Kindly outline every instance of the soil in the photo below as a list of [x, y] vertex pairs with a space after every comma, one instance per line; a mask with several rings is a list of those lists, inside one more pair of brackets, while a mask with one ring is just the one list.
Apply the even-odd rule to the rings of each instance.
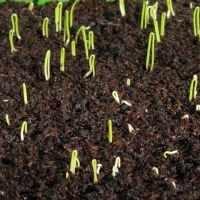
[[[195, 101], [189, 102], [189, 86], [194, 74], [200, 75], [200, 41], [193, 35], [192, 18], [192, 11], [189, 6], [189, 1], [174, 1], [174, 9], [177, 15], [167, 20], [166, 29], [166, 35], [160, 44], [156, 44], [156, 56], [154, 72], [150, 73], [145, 70], [145, 64], [148, 36], [153, 29], [152, 23], [146, 30], [140, 30], [140, 21], [141, 5], [137, 5], [131, 1], [126, 1], [126, 18], [121, 18], [118, 6], [114, 4], [107, 4], [100, 1], [83, 1], [76, 7], [73, 33], [82, 25], [93, 25], [91, 29], [95, 35], [96, 72], [96, 77], [84, 78], [85, 73], [89, 70], [88, 63], [85, 57], [83, 43], [79, 41], [77, 49], [77, 57], [71, 57], [69, 46], [66, 50], [66, 68], [64, 73], [59, 72], [59, 57], [60, 49], [63, 45], [63, 34], [55, 33], [54, 16], [55, 3], [40, 7], [36, 5], [32, 14], [24, 4], [5, 3], [0, 5], [0, 131], [0, 198], [6, 200], [17, 199], [21, 200], [50, 199], [56, 200], [73, 199], [86, 199], [90, 200], [101, 199], [163, 199], [189, 199], [196, 200], [200, 198], [200, 113], [195, 110], [196, 105], [200, 103], [199, 94]], [[16, 53], [11, 53], [8, 38], [8, 33], [11, 28], [10, 15], [15, 12], [19, 17], [19, 29], [22, 38], [19, 42], [15, 37]], [[69, 168], [71, 153], [75, 148], [78, 152], [78, 157], [81, 164], [75, 175], [71, 175], [66, 180], [65, 175]], [[45, 81], [42, 70], [45, 54], [48, 49], [52, 50], [51, 67], [51, 78], [49, 82]], [[97, 184], [93, 184], [93, 176], [91, 162], [94, 158], [103, 165], [99, 175]], [[49, 34], [49, 39], [43, 39], [41, 31], [43, 17], [50, 17]], [[129, 101], [133, 106], [117, 105], [111, 95], [114, 90], [118, 91], [120, 99]], [[116, 177], [112, 178], [112, 169], [116, 156], [121, 156], [122, 164]], [[109, 145], [107, 137], [107, 122], [110, 118], [113, 123], [113, 143]], [[24, 120], [28, 120], [28, 131], [23, 142], [20, 139], [20, 127]], [[29, 102], [28, 106], [24, 106], [22, 95], [22, 85], [24, 81], [27, 85]], [[178, 154], [172, 155], [165, 159], [162, 154], [167, 150], [178, 150]], [[159, 13], [167, 10], [163, 1], [159, 1]], [[10, 115], [11, 127], [6, 126], [5, 119], [6, 112]], [[128, 122], [136, 129], [130, 134], [128, 130]], [[131, 86], [127, 87], [126, 82], [127, 78], [131, 78]], [[151, 169], [156, 166], [159, 171], [158, 175]], [[186, 113], [190, 119], [181, 119]], [[70, 5], [64, 4], [64, 8], [70, 8]]]

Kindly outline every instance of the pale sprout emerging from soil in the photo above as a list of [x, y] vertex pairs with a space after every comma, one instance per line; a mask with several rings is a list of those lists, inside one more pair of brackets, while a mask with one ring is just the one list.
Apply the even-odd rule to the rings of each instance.
[[97, 173], [99, 176], [100, 172], [101, 167], [102, 169], [102, 164], [98, 163], [100, 164], [97, 164]]
[[113, 97], [117, 103], [118, 104], [120, 104], [120, 99], [117, 91], [113, 91], [112, 94]]
[[126, 105], [131, 107], [132, 105], [132, 104], [125, 100], [121, 100], [123, 101], [120, 103], [125, 104], [126, 104]]
[[129, 132], [130, 133], [134, 132], [134, 129], [132, 125], [130, 124], [128, 124], [128, 128]]
[[196, 111], [200, 111], [200, 105], [196, 105]]
[[189, 119], [189, 115], [188, 114], [184, 114], [186, 115], [183, 115], [181, 119], [183, 120], [184, 119]]
[[152, 171], [156, 173], [156, 175], [159, 175], [159, 171], [157, 167], [153, 167], [152, 170]]
[[119, 174], [119, 170], [118, 170], [121, 166], [121, 158], [119, 157], [118, 156], [115, 160], [115, 164], [112, 169], [112, 176], [115, 177], [118, 172]]
[[165, 151], [163, 155], [165, 159], [166, 157], [167, 159], [168, 155], [173, 155], [178, 153], [178, 150], [173, 150], [175, 151]]

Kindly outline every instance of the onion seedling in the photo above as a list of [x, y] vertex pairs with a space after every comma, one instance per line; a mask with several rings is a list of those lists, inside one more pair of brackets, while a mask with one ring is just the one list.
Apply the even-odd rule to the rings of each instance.
[[55, 10], [55, 20], [56, 32], [61, 32], [62, 30], [62, 15], [63, 3], [61, 2], [59, 2], [56, 7]]
[[14, 32], [15, 31], [11, 30], [9, 32], [9, 41], [11, 49], [11, 52], [16, 52], [17, 50], [14, 45], [14, 38], [13, 40], [14, 36]]
[[163, 155], [165, 159], [166, 157], [167, 159], [168, 155], [173, 155], [178, 153], [178, 150], [173, 150], [175, 151], [165, 151]]
[[6, 122], [9, 127], [10, 125], [10, 121], [8, 113], [7, 115], [6, 113], [5, 118]]
[[89, 31], [88, 36], [88, 47], [89, 51], [90, 49], [94, 50], [94, 32], [93, 31]]
[[157, 43], [158, 42], [162, 41], [160, 40], [160, 36], [158, 24], [157, 20], [154, 20], [154, 27], [156, 39]]
[[200, 105], [196, 105], [196, 111], [200, 111]]
[[123, 17], [127, 16], [126, 15], [125, 9], [125, 5], [124, 0], [119, 0], [119, 6], [122, 18]]
[[128, 122], [128, 127], [129, 133], [130, 133], [134, 132], [134, 130], [133, 126], [129, 123]]
[[28, 97], [27, 92], [27, 88], [25, 83], [23, 83], [23, 94], [24, 104], [27, 105], [28, 103]]
[[95, 56], [93, 53], [91, 56], [90, 54], [89, 61], [89, 71], [83, 76], [86, 77], [87, 77], [91, 75], [91, 73], [93, 78], [95, 75]]
[[161, 16], [161, 26], [160, 35], [163, 36], [165, 35], [165, 30], [166, 18], [166, 14], [164, 11]]
[[119, 171], [118, 169], [121, 167], [121, 159], [122, 158], [118, 157], [115, 159], [115, 163], [112, 169], [112, 175], [114, 178]]
[[73, 40], [71, 43], [71, 52], [72, 56], [76, 56], [76, 42]]
[[14, 13], [14, 14], [11, 15], [12, 29], [16, 35], [19, 40], [21, 39], [21, 37], [19, 33], [18, 17], [18, 15]]
[[129, 88], [131, 84], [131, 80], [128, 78], [126, 82], [126, 84]]
[[60, 53], [60, 71], [63, 72], [64, 72], [65, 66], [65, 49], [66, 48], [62, 47]]
[[120, 104], [120, 99], [117, 91], [113, 91], [112, 94], [113, 97], [117, 103], [118, 104]]
[[78, 154], [77, 150], [73, 150], [71, 156], [70, 168], [70, 172], [73, 174], [75, 174], [75, 171], [78, 166], [79, 169], [80, 165], [80, 162], [78, 158]]
[[27, 121], [23, 121], [23, 122], [21, 126], [21, 131], [20, 135], [21, 137], [21, 141], [24, 141], [24, 135], [27, 134], [28, 129], [28, 125]]
[[44, 72], [45, 80], [48, 81], [50, 80], [50, 62], [51, 52], [49, 49], [46, 53], [45, 57], [44, 68]]
[[97, 173], [97, 163], [96, 159], [93, 159], [92, 161], [93, 175], [93, 183], [97, 183], [98, 182]]
[[112, 143], [113, 135], [112, 126], [112, 122], [109, 118], [108, 123], [108, 139], [109, 143]]
[[70, 41], [70, 34], [69, 19], [69, 11], [67, 10], [65, 11], [64, 24], [64, 41], [66, 45], [68, 45]]
[[196, 7], [193, 13], [193, 24], [194, 36], [200, 35], [200, 7]]
[[34, 7], [34, 3], [32, 2], [31, 1], [28, 7], [28, 9], [31, 13], [33, 11]]
[[148, 1], [146, 1], [144, 0], [142, 4], [142, 8], [141, 21], [141, 29], [145, 28], [145, 23], [146, 19], [145, 21], [146, 14], [147, 10], [146, 12], [148, 5]]
[[[146, 70], [152, 71], [154, 67], [155, 53], [155, 35], [152, 31], [149, 35], [148, 46], [147, 50], [146, 65]], [[151, 64], [149, 67], [149, 63], [150, 57], [151, 55]]]
[[175, 16], [175, 13], [173, 9], [172, 0], [167, 0], [167, 9], [168, 9], [167, 13], [167, 17], [168, 19], [171, 15], [174, 16]]
[[190, 85], [189, 96], [189, 101], [192, 101], [192, 99], [196, 99], [197, 93], [198, 78], [197, 75], [193, 75], [193, 78]]
[[74, 26], [73, 25], [73, 19], [75, 6], [79, 3], [80, 0], [75, 0], [70, 10], [70, 27]]
[[49, 18], [47, 17], [45, 18], [44, 18], [42, 26], [42, 33], [43, 37], [49, 38], [47, 37], [49, 36], [48, 32]]

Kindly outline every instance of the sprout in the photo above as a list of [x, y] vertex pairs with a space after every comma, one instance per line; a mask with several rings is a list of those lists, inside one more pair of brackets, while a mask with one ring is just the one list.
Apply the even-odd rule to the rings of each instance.
[[199, 21], [200, 15], [200, 7], [196, 7], [193, 13], [193, 24], [194, 36], [196, 36], [200, 34], [200, 19]]
[[65, 49], [66, 48], [62, 47], [60, 53], [60, 71], [63, 72], [64, 72], [65, 66]]
[[87, 77], [91, 75], [91, 73], [93, 78], [95, 75], [95, 56], [93, 53], [89, 58], [89, 71], [83, 76], [86, 77]]
[[70, 172], [73, 174], [75, 174], [75, 171], [78, 166], [79, 169], [80, 165], [80, 162], [78, 158], [78, 154], [77, 150], [73, 150], [71, 156], [70, 168]]
[[112, 122], [109, 118], [108, 123], [108, 139], [109, 143], [112, 143], [113, 134], [112, 129]]
[[166, 18], [166, 14], [164, 11], [161, 16], [161, 26], [160, 35], [163, 36], [165, 35], [165, 28]]
[[5, 118], [6, 122], [9, 127], [10, 125], [10, 121], [8, 113], [7, 115], [6, 113]]
[[123, 100], [122, 99], [121, 104], [126, 104], [126, 105], [131, 107], [132, 105], [132, 104], [125, 100]]
[[11, 52], [16, 52], [17, 50], [14, 45], [13, 36], [14, 38], [14, 32], [15, 31], [11, 30], [9, 32], [9, 39], [11, 50]]
[[128, 127], [129, 133], [135, 132], [134, 131], [134, 129], [132, 125], [128, 123]]
[[26, 121], [23, 121], [21, 128], [21, 141], [24, 141], [24, 134], [27, 134], [27, 130], [28, 128], [27, 127], [28, 125]]
[[19, 33], [18, 22], [18, 18], [17, 13], [16, 15], [15, 13], [11, 15], [12, 29], [16, 35], [19, 40], [21, 39], [21, 37]]
[[56, 7], [55, 10], [55, 20], [56, 32], [61, 32], [62, 30], [62, 13], [63, 3], [61, 2], [59, 2]]
[[145, 21], [146, 12], [148, 5], [148, 1], [143, 0], [142, 7], [141, 21], [141, 29], [143, 29], [145, 24], [145, 23], [146, 19]]
[[113, 97], [117, 103], [118, 104], [120, 104], [120, 101], [119, 96], [117, 91], [113, 91], [112, 94]]
[[196, 105], [196, 111], [200, 111], [200, 105]]
[[47, 17], [45, 18], [44, 18], [42, 26], [42, 34], [44, 38], [46, 35], [47, 39], [49, 35], [48, 33], [48, 30], [49, 18]]
[[98, 176], [100, 173], [100, 169], [102, 168], [102, 164], [97, 164], [97, 172]]
[[69, 11], [67, 10], [65, 11], [64, 24], [64, 41], [66, 44], [67, 46], [69, 44], [70, 40], [70, 34], [69, 19]]
[[192, 99], [196, 99], [197, 93], [198, 78], [197, 75], [193, 75], [193, 78], [190, 85], [189, 97], [189, 101], [192, 101]]
[[89, 31], [88, 36], [88, 49], [90, 49], [94, 50], [94, 32], [93, 31]]
[[69, 172], [66, 172], [66, 180], [69, 176]]
[[70, 27], [74, 26], [73, 25], [73, 18], [75, 6], [79, 3], [80, 0], [75, 0], [70, 10]]
[[25, 83], [23, 83], [23, 94], [24, 104], [27, 105], [28, 103], [28, 97], [27, 92], [27, 88]]
[[112, 175], [114, 178], [119, 171], [118, 169], [121, 167], [121, 158], [119, 157], [118, 156], [115, 160], [115, 164], [112, 169]]
[[169, 18], [172, 14], [172, 16], [176, 16], [175, 15], [172, 4], [172, 0], [167, 0], [167, 10], [168, 8], [167, 14], [167, 18]]
[[76, 56], [76, 42], [73, 40], [71, 43], [71, 52], [72, 56]]
[[32, 2], [31, 1], [28, 7], [28, 10], [32, 12], [34, 7], [34, 3]]
[[190, 9], [193, 9], [193, 4], [194, 3], [190, 2]]
[[159, 171], [157, 167], [153, 167], [152, 170], [153, 171], [158, 175], [159, 175]]
[[[148, 70], [152, 71], [154, 66], [155, 52], [155, 35], [152, 31], [149, 35], [148, 46], [147, 52], [146, 63], [146, 70]], [[149, 69], [149, 67], [150, 53], [151, 55], [151, 65]]]
[[126, 84], [129, 88], [131, 84], [131, 80], [128, 78], [126, 82]]
[[173, 155], [178, 153], [178, 150], [173, 150], [175, 151], [165, 151], [163, 155], [165, 159], [166, 157], [167, 159], [168, 155]]
[[93, 159], [92, 161], [93, 175], [93, 182], [96, 183], [98, 182], [97, 173], [97, 163], [96, 159]]
[[124, 0], [119, 0], [119, 6], [122, 18], [123, 17], [127, 16], [126, 15], [125, 8]]
[[157, 42], [160, 42], [160, 36], [158, 24], [157, 20], [154, 20], [154, 24], [155, 34]]
[[188, 114], [184, 114], [181, 118], [182, 120], [185, 119], [189, 119], [189, 115]]
[[49, 50], [46, 52], [44, 66], [44, 70], [45, 80], [48, 81], [50, 80], [50, 63], [51, 51]]

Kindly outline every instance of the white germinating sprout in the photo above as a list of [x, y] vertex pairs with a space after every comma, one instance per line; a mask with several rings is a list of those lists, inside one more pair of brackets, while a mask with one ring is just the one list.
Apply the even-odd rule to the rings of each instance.
[[112, 176], [115, 177], [118, 172], [119, 174], [119, 169], [121, 166], [121, 158], [119, 157], [118, 156], [115, 160], [115, 164], [112, 169]]
[[112, 94], [113, 97], [117, 103], [118, 104], [120, 104], [120, 99], [117, 91], [113, 91]]

